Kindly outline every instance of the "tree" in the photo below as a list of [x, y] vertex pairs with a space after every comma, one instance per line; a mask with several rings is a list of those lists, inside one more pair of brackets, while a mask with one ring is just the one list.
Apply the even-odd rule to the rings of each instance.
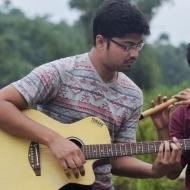
[[83, 28], [80, 26], [70, 26], [65, 22], [61, 22], [57, 24], [52, 23], [48, 21], [48, 18], [38, 17], [31, 19], [26, 17], [23, 12], [17, 9], [13, 8], [6, 11], [0, 10], [0, 75], [0, 87], [1, 87], [21, 77], [30, 71], [34, 67], [46, 62], [63, 57], [70, 56], [82, 52], [86, 50], [86, 45], [84, 35], [80, 35], [85, 32], [83, 32]]
[[160, 69], [158, 65], [156, 57], [156, 53], [152, 48], [150, 45], [146, 45], [139, 57], [139, 58], [135, 64], [134, 67], [129, 74], [127, 72], [126, 74], [130, 76], [137, 84], [141, 89], [150, 89], [155, 86], [159, 84], [160, 80]]
[[169, 44], [165, 44], [157, 42], [154, 47], [153, 45], [157, 55], [157, 58], [161, 73], [161, 80], [160, 82], [164, 85], [170, 86], [177, 85], [181, 84], [184, 80], [190, 81], [190, 77], [189, 72], [190, 74], [190, 68], [188, 68], [188, 65], [186, 61], [186, 45], [184, 44], [182, 44], [178, 47], [174, 47]]

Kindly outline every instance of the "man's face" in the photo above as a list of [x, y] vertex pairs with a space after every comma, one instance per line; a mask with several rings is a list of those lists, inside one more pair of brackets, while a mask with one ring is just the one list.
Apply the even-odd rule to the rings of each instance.
[[134, 63], [138, 56], [140, 51], [142, 48], [144, 44], [143, 40], [143, 36], [141, 34], [131, 33], [122, 38], [119, 38], [115, 37], [111, 39], [107, 40], [107, 48], [104, 53], [104, 66], [111, 71], [129, 71]]

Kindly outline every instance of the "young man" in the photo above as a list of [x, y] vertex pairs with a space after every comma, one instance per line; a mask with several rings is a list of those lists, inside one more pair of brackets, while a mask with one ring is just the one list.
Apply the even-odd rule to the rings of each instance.
[[[38, 109], [53, 118], [64, 123], [72, 123], [88, 116], [96, 116], [103, 120], [107, 125], [113, 142], [120, 142], [135, 141], [136, 128], [139, 118], [143, 101], [142, 91], [121, 71], [130, 70], [144, 44], [143, 36], [149, 34], [149, 26], [143, 14], [136, 7], [131, 5], [125, 0], [106, 0], [98, 10], [93, 21], [93, 30], [94, 46], [90, 52], [80, 55], [65, 58], [45, 64], [35, 69], [28, 75], [22, 79], [0, 90], [0, 124], [1, 128], [11, 134], [38, 142], [47, 146], [63, 168], [68, 177], [73, 174], [77, 177], [85, 174], [84, 168], [85, 158], [81, 151], [76, 145], [57, 133], [35, 122], [24, 116], [20, 110], [21, 110], [36, 104]], [[166, 142], [161, 145], [156, 160], [153, 165], [144, 162], [134, 158], [125, 156], [111, 160], [111, 163], [95, 167], [94, 169], [96, 180], [90, 189], [103, 190], [110, 190], [114, 188], [111, 181], [111, 172], [116, 175], [144, 178], [148, 177], [157, 178], [165, 175], [166, 171], [170, 169], [172, 165], [179, 162], [181, 155], [180, 146], [177, 141], [170, 145]], [[171, 159], [168, 158], [172, 155]]]
[[[175, 96], [173, 96], [179, 100], [176, 104], [176, 105], [180, 105], [180, 106], [176, 108], [174, 112], [171, 114], [171, 118], [169, 118], [169, 110], [171, 109], [167, 109], [160, 111], [160, 112], [153, 115], [152, 118], [158, 133], [159, 139], [168, 139], [173, 137], [177, 137], [179, 139], [190, 138], [190, 89], [185, 89], [179, 93]], [[178, 165], [176, 164], [170, 172], [168, 172], [167, 176], [172, 179], [176, 179], [180, 174], [184, 167], [187, 166], [186, 172], [185, 187], [186, 190], [190, 190], [190, 151], [185, 151], [182, 155], [181, 163]], [[190, 44], [188, 44], [187, 51], [187, 60], [190, 67]], [[155, 105], [163, 102], [163, 98], [159, 96], [155, 102]]]

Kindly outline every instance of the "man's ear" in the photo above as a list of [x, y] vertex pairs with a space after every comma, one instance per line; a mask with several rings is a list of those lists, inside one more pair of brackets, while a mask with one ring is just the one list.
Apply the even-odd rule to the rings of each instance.
[[102, 35], [97, 35], [96, 38], [96, 48], [101, 49], [103, 49], [107, 47], [107, 42]]

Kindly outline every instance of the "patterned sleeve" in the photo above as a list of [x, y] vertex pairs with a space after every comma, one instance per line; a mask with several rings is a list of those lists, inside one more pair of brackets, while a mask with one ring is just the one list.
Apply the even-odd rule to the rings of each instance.
[[57, 94], [59, 88], [60, 82], [60, 78], [59, 73], [56, 68], [52, 63], [48, 63], [34, 69], [33, 71], [23, 78], [11, 84], [18, 90], [25, 99], [27, 102], [29, 106], [38, 104], [42, 104], [49, 101], [52, 98]]
[[130, 118], [124, 123], [120, 129], [118, 134], [117, 135], [116, 142], [124, 142], [128, 141], [132, 142], [136, 142], [136, 131], [138, 124], [141, 112], [141, 107], [140, 107], [133, 111], [133, 112]]

